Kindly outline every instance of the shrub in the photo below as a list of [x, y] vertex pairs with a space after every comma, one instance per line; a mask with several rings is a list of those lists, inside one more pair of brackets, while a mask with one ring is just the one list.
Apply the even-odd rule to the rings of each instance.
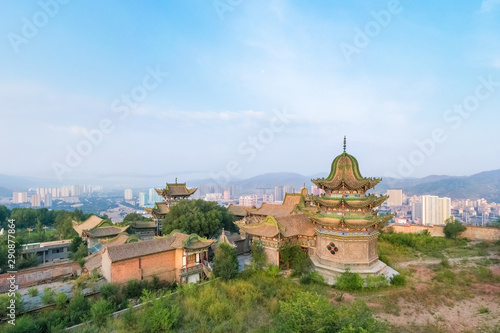
[[362, 277], [357, 273], [352, 273], [348, 268], [346, 271], [339, 276], [337, 280], [335, 285], [338, 289], [343, 290], [351, 291], [355, 290], [359, 290], [363, 287], [364, 281]]
[[115, 308], [112, 303], [107, 300], [103, 299], [100, 299], [93, 304], [90, 311], [91, 315], [91, 318], [93, 322], [96, 326], [100, 327], [105, 325], [109, 316], [113, 313]]
[[121, 299], [119, 291], [120, 289], [118, 285], [116, 284], [111, 283], [107, 283], [103, 285], [102, 285], [100, 290], [101, 296], [102, 298], [115, 304], [121, 303]]
[[482, 314], [491, 312], [489, 310], [489, 308], [483, 307], [479, 309], [479, 313]]
[[179, 306], [171, 303], [160, 297], [161, 298], [152, 300], [151, 305], [147, 306], [139, 321], [139, 328], [141, 332], [149, 333], [164, 332], [171, 332], [172, 328], [179, 322], [181, 311]]
[[[8, 293], [5, 293], [0, 295], [0, 317], [4, 317], [7, 315], [8, 311], [7, 307], [10, 305], [11, 297], [9, 297]], [[24, 307], [21, 295], [19, 293], [15, 293], [15, 301], [16, 313], [22, 312], [24, 309]]]
[[252, 262], [256, 269], [262, 269], [266, 264], [267, 260], [267, 256], [264, 248], [261, 241], [257, 240], [256, 240], [252, 242], [251, 249]]
[[234, 278], [238, 274], [239, 266], [236, 252], [234, 248], [229, 245], [225, 243], [221, 243], [215, 251], [213, 270], [215, 276], [220, 278], [226, 280]]
[[139, 281], [135, 279], [133, 280], [129, 280], [126, 284], [123, 290], [124, 296], [127, 298], [138, 298], [142, 295], [143, 287]]
[[44, 305], [45, 303], [45, 305], [54, 303], [55, 293], [51, 288], [47, 287], [48, 288], [44, 288], [44, 293], [41, 297], [41, 300]]
[[68, 306], [68, 310], [70, 322], [70, 325], [75, 325], [86, 319], [86, 315], [87, 316], [90, 309], [90, 306], [88, 301], [82, 294], [78, 294], [73, 297], [70, 301]]
[[466, 230], [466, 226], [465, 226], [461, 223], [458, 221], [453, 221], [452, 219], [448, 219], [444, 222], [446, 222], [446, 224], [443, 230], [444, 233], [446, 238], [456, 239], [462, 232]]
[[55, 302], [58, 309], [60, 309], [64, 308], [68, 300], [68, 299], [67, 295], [63, 292], [59, 292], [61, 293], [57, 293]]
[[36, 287], [32, 287], [28, 289], [28, 293], [31, 297], [35, 297], [37, 296], [39, 292], [37, 288]]
[[403, 286], [406, 284], [406, 280], [405, 276], [401, 274], [396, 274], [398, 275], [394, 275], [390, 278], [390, 282], [392, 285], [399, 286]]
[[389, 282], [385, 276], [381, 275], [377, 276], [367, 276], [365, 279], [365, 288], [370, 289], [376, 289], [380, 288], [385, 287], [389, 284]]
[[267, 266], [266, 270], [266, 274], [270, 277], [274, 277], [278, 276], [280, 271], [279, 266], [270, 264], [270, 265]]
[[300, 282], [304, 284], [325, 284], [325, 280], [317, 271], [313, 271], [301, 277]]
[[441, 282], [448, 284], [454, 284], [456, 280], [456, 276], [455, 275], [452, 271], [448, 269], [444, 269], [444, 270], [437, 272], [434, 278], [438, 281]]
[[294, 272], [295, 275], [302, 275], [307, 274], [312, 271], [313, 267], [312, 261], [307, 253], [303, 251], [299, 245], [293, 245], [287, 242], [282, 245], [279, 250], [280, 258], [280, 262], [285, 265], [287, 269], [291, 268]]

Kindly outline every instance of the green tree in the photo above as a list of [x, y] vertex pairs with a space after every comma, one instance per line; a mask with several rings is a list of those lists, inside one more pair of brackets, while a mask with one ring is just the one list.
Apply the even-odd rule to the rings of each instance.
[[100, 299], [93, 304], [91, 308], [91, 318], [94, 324], [100, 327], [105, 325], [109, 316], [113, 313], [115, 309], [113, 304], [109, 301], [104, 299]]
[[460, 221], [455, 221], [451, 218], [450, 218], [446, 220], [446, 224], [443, 230], [444, 233], [446, 238], [455, 239], [464, 231], [466, 230], [466, 226], [459, 222]]
[[162, 230], [165, 235], [177, 229], [185, 233], [190, 234], [196, 233], [202, 237], [213, 237], [219, 233], [222, 228], [235, 231], [234, 220], [234, 216], [228, 213], [226, 208], [218, 205], [214, 202], [210, 202], [202, 200], [180, 200], [177, 204], [170, 208], [169, 214], [167, 213], [162, 225]]
[[74, 296], [69, 303], [68, 308], [69, 317], [70, 321], [70, 325], [74, 325], [78, 324], [85, 319], [88, 314], [90, 307], [88, 300], [81, 294], [77, 294], [79, 295]]
[[267, 256], [264, 248], [261, 241], [257, 240], [256, 240], [252, 242], [251, 249], [251, 254], [253, 263], [257, 269], [262, 269], [266, 264], [267, 260]]
[[59, 239], [66, 239], [71, 238], [78, 235], [77, 234], [76, 232], [73, 228], [72, 220], [73, 220], [72, 214], [69, 212], [63, 212], [65, 213], [58, 214], [55, 220], [55, 222], [54, 226], [58, 235]]
[[[88, 254], [88, 250], [87, 246], [83, 243], [80, 243], [80, 244], [75, 252], [70, 253], [70, 259], [71, 259], [80, 263], [81, 265], [82, 263], [82, 261]], [[83, 261], [84, 264], [84, 259]]]
[[63, 292], [60, 292], [56, 294], [55, 299], [56, 305], [58, 309], [62, 309], [65, 307], [68, 300], [68, 299], [67, 295]]
[[358, 290], [362, 289], [364, 282], [363, 278], [357, 273], [350, 272], [350, 270], [348, 269], [338, 277], [335, 284], [335, 287], [341, 290], [345, 290], [349, 291]]
[[239, 266], [237, 258], [236, 250], [229, 245], [225, 243], [221, 243], [215, 251], [214, 261], [213, 266], [213, 271], [215, 276], [220, 278], [226, 280], [234, 278], [238, 274], [238, 270]]
[[7, 221], [10, 216], [10, 211], [6, 206], [2, 205], [0, 205], [0, 226], [5, 227]]
[[280, 258], [280, 263], [285, 265], [286, 269], [293, 269], [297, 274], [302, 275], [307, 274], [311, 272], [313, 268], [313, 264], [308, 255], [299, 245], [293, 245], [287, 242], [281, 245], [279, 250]]
[[149, 221], [153, 219], [151, 218], [147, 218], [140, 214], [136, 213], [129, 213], [131, 214], [127, 214], [123, 220], [124, 225], [125, 224], [129, 224], [132, 222], [145, 221]]
[[75, 252], [77, 251], [80, 245], [81, 244], [83, 243], [83, 239], [81, 237], [77, 236], [75, 237], [73, 237], [72, 241], [69, 247], [69, 251], [74, 253]]
[[280, 301], [279, 312], [275, 320], [275, 327], [274, 332], [291, 332], [318, 333], [335, 332], [338, 330], [334, 330], [335, 310], [324, 296], [308, 292], [300, 291], [290, 299], [286, 301]]

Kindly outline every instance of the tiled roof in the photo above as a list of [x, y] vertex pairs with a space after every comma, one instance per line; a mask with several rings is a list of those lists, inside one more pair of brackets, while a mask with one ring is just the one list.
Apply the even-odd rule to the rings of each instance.
[[214, 240], [209, 240], [191, 243], [184, 247], [184, 242], [191, 236], [181, 233], [175, 233], [170, 236], [146, 241], [130, 243], [113, 246], [109, 246], [104, 250], [108, 252], [112, 262], [124, 260], [156, 253], [164, 252], [176, 249], [190, 248], [190, 249], [207, 247], [211, 245]]
[[101, 227], [95, 228], [91, 230], [85, 230], [82, 232], [93, 238], [108, 237], [117, 235], [122, 232], [123, 232], [129, 228], [129, 226], [121, 227], [112, 226], [109, 226], [105, 227]]
[[[236, 223], [240, 229], [252, 235], [267, 237], [271, 238], [276, 236], [279, 234], [279, 230], [278, 225], [276, 220], [273, 216], [269, 216], [266, 218], [256, 223], [251, 223], [251, 222], [250, 219], [244, 219]], [[249, 225], [245, 222], [250, 222]]]
[[91, 254], [91, 255], [85, 258], [85, 262], [84, 267], [90, 272], [101, 267], [102, 260], [101, 259], [101, 252], [99, 252], [97, 253]]
[[114, 262], [128, 259], [147, 255], [157, 253], [169, 251], [176, 248], [172, 246], [172, 242], [176, 239], [173, 237], [169, 237], [165, 238], [159, 238], [147, 241], [130, 243], [119, 245], [114, 246], [110, 246], [105, 249], [110, 257], [112, 262]]
[[240, 217], [244, 217], [248, 215], [250, 211], [255, 211], [255, 208], [250, 206], [240, 206], [231, 204], [228, 208], [228, 212], [229, 212], [236, 216]]
[[197, 188], [189, 189], [186, 187], [186, 183], [166, 183], [166, 185], [165, 189], [156, 189], [156, 192], [160, 195], [164, 197], [167, 196], [189, 196], [196, 192]]
[[102, 246], [111, 246], [125, 244], [127, 240], [130, 236], [128, 234], [124, 233], [122, 233], [115, 237], [110, 239], [102, 239], [98, 241], [102, 244], [104, 245]]
[[157, 226], [156, 222], [154, 221], [146, 221], [142, 222], [142, 221], [140, 222], [132, 222], [130, 225], [131, 228], [137, 229], [141, 229], [146, 228], [144, 229], [152, 228], [156, 228]]
[[81, 223], [76, 221], [72, 221], [73, 226], [74, 230], [78, 233], [79, 236], [83, 236], [82, 235], [83, 230], [89, 230], [95, 228], [99, 223], [103, 221], [104, 220], [100, 218], [97, 216], [93, 215], [90, 217], [85, 221]]
[[250, 214], [257, 215], [266, 216], [270, 215], [275, 216], [287, 215], [292, 213], [298, 205], [300, 205], [303, 199], [302, 195], [299, 193], [287, 193], [282, 204], [273, 204], [263, 203], [259, 209], [250, 211]]
[[310, 221], [306, 215], [302, 214], [295, 214], [286, 216], [281, 216], [275, 217], [279, 225], [281, 234], [285, 237], [291, 237], [299, 235], [308, 236], [315, 236], [315, 231], [314, 224]]

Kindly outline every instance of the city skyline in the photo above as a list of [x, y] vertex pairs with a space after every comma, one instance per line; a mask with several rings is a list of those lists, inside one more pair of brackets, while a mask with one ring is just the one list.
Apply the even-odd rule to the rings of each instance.
[[[6, 158], [0, 167], [0, 174], [37, 177], [68, 183], [83, 180], [99, 183], [103, 180], [160, 178], [205, 179], [224, 173], [240, 180], [260, 174], [284, 171], [312, 176], [328, 168], [332, 158], [342, 151], [342, 138], [347, 134], [347, 152], [355, 156], [363, 167], [361, 173], [384, 177], [421, 177], [438, 174], [464, 176], [499, 168], [500, 147], [485, 144], [495, 132], [500, 116], [495, 110], [500, 101], [500, 1], [490, 0], [467, 3], [449, 3], [390, 1], [321, 4], [292, 1], [251, 2], [243, 1], [220, 7], [216, 1], [202, 4], [176, 1], [162, 4], [106, 3], [91, 1], [84, 5], [74, 2], [46, 0], [38, 2], [2, 4], [0, 34], [4, 36], [0, 56], [2, 119], [2, 138]], [[475, 162], [464, 164], [464, 157]]]

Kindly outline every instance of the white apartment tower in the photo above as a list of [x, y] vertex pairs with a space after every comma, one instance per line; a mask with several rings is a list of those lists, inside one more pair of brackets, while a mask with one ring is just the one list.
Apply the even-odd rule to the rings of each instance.
[[389, 197], [387, 200], [387, 205], [390, 206], [401, 206], [403, 203], [403, 196], [402, 189], [389, 189], [387, 190], [387, 194]]

